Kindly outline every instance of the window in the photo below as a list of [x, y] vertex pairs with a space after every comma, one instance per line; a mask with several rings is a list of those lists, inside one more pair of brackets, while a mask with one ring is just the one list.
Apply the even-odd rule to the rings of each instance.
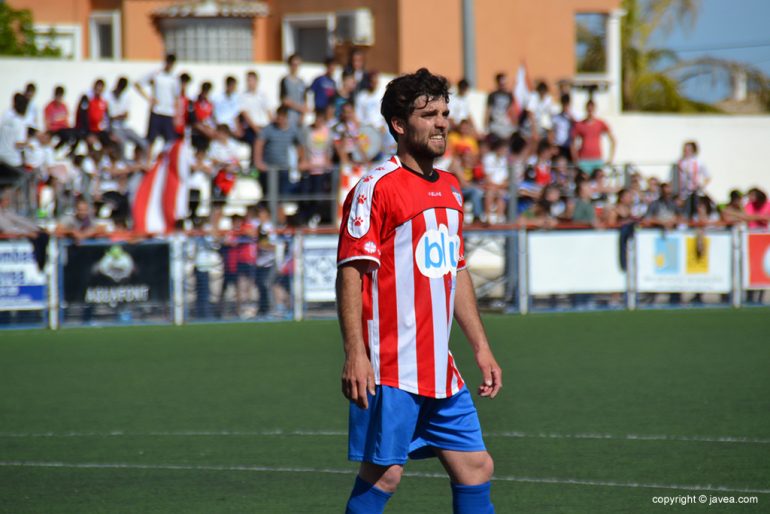
[[302, 61], [320, 63], [333, 53], [333, 43], [335, 24], [335, 15], [331, 13], [323, 13], [319, 14], [286, 15], [283, 20], [283, 50], [284, 58], [296, 53], [302, 57]]
[[58, 48], [61, 52], [61, 57], [65, 58], [78, 60], [82, 58], [81, 34], [82, 30], [80, 25], [64, 24], [56, 24], [52, 25], [44, 24], [34, 24], [35, 36], [35, 43], [39, 48], [43, 48], [47, 46]]
[[160, 22], [166, 53], [173, 53], [181, 60], [199, 62], [253, 62], [253, 20], [249, 18], [164, 18]]
[[89, 23], [90, 57], [93, 59], [121, 59], [121, 16], [119, 11], [94, 11], [89, 18]]
[[602, 13], [580, 13], [575, 16], [576, 24], [576, 53], [577, 73], [607, 73], [607, 15]]

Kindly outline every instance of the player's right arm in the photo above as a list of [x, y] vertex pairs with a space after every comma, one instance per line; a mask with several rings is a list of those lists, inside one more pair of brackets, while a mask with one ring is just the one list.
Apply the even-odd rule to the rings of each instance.
[[345, 360], [341, 378], [343, 395], [362, 409], [368, 408], [367, 390], [371, 395], [375, 393], [373, 368], [367, 354], [362, 331], [362, 300], [363, 276], [367, 271], [370, 265], [369, 261], [363, 260], [353, 260], [340, 266], [337, 273], [336, 288], [338, 316], [342, 334], [345, 356]]

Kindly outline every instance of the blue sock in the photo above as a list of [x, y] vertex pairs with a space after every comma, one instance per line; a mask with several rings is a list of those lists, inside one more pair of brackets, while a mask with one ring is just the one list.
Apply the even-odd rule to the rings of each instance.
[[388, 493], [363, 480], [357, 476], [353, 490], [347, 504], [345, 514], [382, 514], [386, 504], [392, 495], [392, 493]]
[[471, 486], [452, 483], [451, 485], [453, 497], [453, 510], [454, 514], [494, 514], [494, 508], [491, 502], [490, 495], [491, 483], [487, 482], [483, 484]]

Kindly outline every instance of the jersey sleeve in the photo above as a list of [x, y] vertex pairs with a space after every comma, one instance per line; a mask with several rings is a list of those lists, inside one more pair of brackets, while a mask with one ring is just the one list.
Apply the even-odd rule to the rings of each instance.
[[370, 176], [366, 176], [358, 184], [348, 195], [343, 205], [342, 225], [340, 229], [337, 262], [338, 266], [356, 260], [366, 260], [371, 261], [370, 269], [376, 269], [380, 266], [381, 246], [381, 236], [384, 223], [384, 215], [386, 198], [381, 190], [375, 190], [375, 181], [369, 180]]

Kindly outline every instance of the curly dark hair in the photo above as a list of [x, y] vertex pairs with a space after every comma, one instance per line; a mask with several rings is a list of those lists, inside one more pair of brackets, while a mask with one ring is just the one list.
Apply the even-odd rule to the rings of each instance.
[[447, 79], [442, 76], [433, 74], [426, 68], [421, 68], [414, 73], [400, 76], [392, 80], [387, 86], [381, 102], [381, 113], [385, 120], [391, 135], [397, 140], [398, 136], [392, 128], [391, 119], [397, 118], [405, 121], [416, 108], [415, 102], [422, 97], [427, 97], [427, 102], [442, 98], [447, 102], [449, 101], [449, 85]]

